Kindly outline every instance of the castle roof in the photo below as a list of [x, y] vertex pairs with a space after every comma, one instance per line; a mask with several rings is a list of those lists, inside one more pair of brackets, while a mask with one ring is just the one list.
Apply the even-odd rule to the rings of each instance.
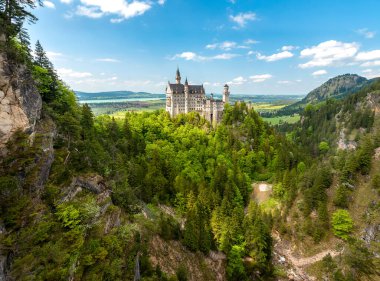
[[[177, 93], [184, 93], [184, 87], [186, 87], [182, 84], [173, 84], [169, 83], [169, 87], [172, 92]], [[199, 93], [204, 92], [204, 90], [203, 85], [188, 85], [189, 91], [189, 93]]]

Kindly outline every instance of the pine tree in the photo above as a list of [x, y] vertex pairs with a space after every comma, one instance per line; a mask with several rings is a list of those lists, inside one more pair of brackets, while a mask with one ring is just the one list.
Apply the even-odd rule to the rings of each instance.
[[35, 47], [35, 63], [39, 66], [44, 68], [48, 70], [53, 68], [51, 63], [48, 58], [39, 40], [37, 40]]
[[371, 168], [371, 164], [373, 148], [372, 142], [370, 138], [368, 137], [366, 137], [363, 142], [359, 151], [359, 155], [358, 159], [359, 167], [363, 175], [364, 174], [369, 174]]
[[94, 118], [91, 108], [87, 105], [89, 104], [84, 104], [82, 107], [82, 116], [81, 121], [82, 133], [82, 137], [83, 139], [87, 139], [91, 137], [92, 135], [93, 128], [94, 122], [93, 118]]
[[41, 0], [36, 1], [34, 0], [4, 0], [0, 2], [0, 26], [4, 27], [3, 31], [5, 34], [6, 40], [8, 43], [11, 38], [16, 36], [18, 33], [22, 31], [24, 22], [26, 21], [29, 23], [34, 23], [37, 21], [37, 17], [32, 14], [29, 10], [35, 9], [37, 4], [41, 5], [42, 4]]

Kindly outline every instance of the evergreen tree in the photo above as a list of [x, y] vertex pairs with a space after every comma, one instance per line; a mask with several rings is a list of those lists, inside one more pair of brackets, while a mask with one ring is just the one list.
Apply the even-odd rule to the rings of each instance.
[[47, 55], [38, 39], [35, 46], [35, 64], [48, 70], [51, 69], [52, 69], [52, 65], [47, 56]]
[[29, 10], [36, 8], [37, 3], [41, 5], [42, 1], [40, 0], [37, 1], [33, 0], [4, 0], [0, 2], [0, 26], [4, 27], [3, 31], [6, 37], [6, 41], [9, 42], [10, 39], [15, 36], [22, 30], [24, 22], [34, 23], [38, 20]]
[[94, 121], [94, 117], [91, 108], [87, 105], [89, 104], [84, 104], [82, 107], [81, 125], [82, 131], [82, 138], [84, 139], [88, 139], [92, 137], [93, 131]]
[[371, 140], [369, 136], [365, 137], [363, 141], [360, 149], [358, 153], [359, 155], [358, 160], [359, 168], [363, 175], [364, 174], [369, 174], [371, 167], [371, 162], [372, 158], [373, 146]]
[[244, 245], [233, 245], [230, 252], [228, 256], [228, 262], [226, 270], [228, 280], [239, 281], [245, 280], [246, 278], [245, 270], [243, 262], [244, 249]]

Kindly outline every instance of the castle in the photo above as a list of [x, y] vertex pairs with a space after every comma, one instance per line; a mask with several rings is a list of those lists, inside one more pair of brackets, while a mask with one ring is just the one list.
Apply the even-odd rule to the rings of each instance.
[[180, 113], [197, 112], [207, 120], [213, 123], [217, 123], [221, 121], [223, 115], [224, 105], [229, 102], [229, 87], [227, 84], [224, 86], [223, 99], [221, 100], [214, 99], [213, 95], [206, 97], [205, 91], [203, 85], [189, 85], [187, 78], [184, 84], [181, 84], [181, 77], [179, 69], [177, 67], [176, 78], [176, 83], [172, 85], [169, 81], [166, 90], [166, 111], [169, 112], [171, 117], [174, 117]]

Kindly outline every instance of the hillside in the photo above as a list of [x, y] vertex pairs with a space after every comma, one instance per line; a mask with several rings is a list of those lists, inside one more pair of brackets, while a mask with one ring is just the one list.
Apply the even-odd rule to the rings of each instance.
[[345, 74], [329, 79], [329, 80], [307, 94], [305, 98], [300, 101], [293, 104], [287, 106], [278, 111], [276, 115], [280, 116], [284, 115], [288, 115], [301, 112], [307, 104], [316, 104], [330, 98], [339, 99], [356, 92], [362, 88], [370, 83], [370, 80], [355, 74]]
[[[282, 130], [292, 137], [294, 143], [308, 151], [310, 168], [285, 175], [288, 189], [281, 185], [274, 186], [274, 197], [284, 203], [281, 209], [284, 215], [280, 223], [275, 227], [281, 236], [274, 249], [288, 258], [298, 276], [316, 275], [318, 280], [341, 280], [339, 276], [351, 276], [349, 280], [361, 280], [359, 272], [368, 270], [367, 266], [373, 268], [378, 274], [380, 263], [378, 258], [370, 262], [364, 260], [374, 254], [378, 255], [380, 238], [377, 230], [380, 225], [379, 209], [380, 197], [379, 173], [380, 165], [379, 151], [380, 143], [380, 81], [374, 81], [359, 91], [339, 101], [330, 100], [317, 107], [309, 107], [303, 114], [299, 123], [292, 125], [284, 124]], [[360, 252], [361, 256], [353, 257]], [[329, 256], [321, 259], [329, 252]], [[298, 262], [303, 259], [306, 263]]]
[[[226, 108], [223, 123], [216, 128], [194, 112], [171, 119], [165, 111], [139, 114], [130, 113], [118, 121], [107, 116], [95, 118], [87, 105], [79, 105], [73, 92], [56, 76], [54, 68], [39, 44], [36, 58], [20, 55], [21, 43], [16, 40], [17, 45], [1, 51], [2, 59], [0, 74], [8, 97], [17, 101], [10, 105], [8, 120], [13, 120], [20, 111], [33, 121], [33, 127], [23, 125], [11, 130], [4, 139], [0, 161], [0, 279], [5, 280], [132, 280], [136, 275], [146, 280], [243, 280], [251, 276], [273, 279], [274, 273], [271, 258], [271, 217], [259, 210], [254, 202], [249, 200], [250, 183], [254, 178], [267, 179], [275, 176], [278, 171], [289, 168], [290, 164], [278, 166], [276, 161], [285, 157], [290, 148], [285, 140], [266, 125], [256, 112], [243, 103]], [[33, 118], [35, 112], [17, 102], [30, 95], [35, 97], [41, 113]], [[17, 90], [12, 81], [17, 81], [21, 92]], [[24, 69], [26, 74], [18, 74], [17, 69]]]
[[341, 75], [328, 80], [328, 81], [323, 84], [309, 93], [302, 101], [302, 103], [317, 103], [325, 100], [329, 98], [341, 98], [347, 95], [352, 94], [360, 90], [363, 86], [367, 85], [369, 81], [365, 78], [355, 74], [344, 74], [346, 75]]

